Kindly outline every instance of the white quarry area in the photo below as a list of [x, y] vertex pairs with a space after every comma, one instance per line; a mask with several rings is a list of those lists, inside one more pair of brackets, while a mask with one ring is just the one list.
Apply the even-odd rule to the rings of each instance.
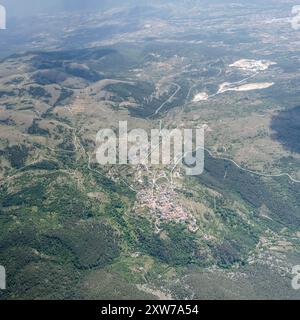
[[275, 65], [278, 63], [267, 60], [262, 60], [246, 59], [242, 59], [240, 60], [239, 60], [228, 66], [231, 67], [232, 67], [240, 69], [246, 71], [250, 71], [257, 72], [267, 70], [270, 66]]
[[208, 100], [209, 97], [207, 93], [206, 92], [202, 92], [197, 94], [194, 96], [193, 102], [197, 102], [204, 101]]
[[235, 86], [234, 86], [230, 83], [226, 82], [222, 84], [221, 84], [219, 88], [218, 94], [223, 93], [229, 91], [243, 91], [260, 90], [268, 88], [274, 85], [274, 82], [253, 83], [252, 83]]
[[209, 96], [206, 92], [201, 92], [196, 94], [193, 99], [193, 102], [199, 102], [208, 100], [210, 98], [228, 91], [244, 92], [245, 91], [259, 90], [266, 89], [274, 85], [274, 82], [248, 83], [244, 83], [255, 76], [260, 72], [267, 70], [270, 66], [278, 64], [277, 63], [269, 60], [241, 59], [229, 65], [229, 67], [236, 68], [242, 71], [250, 72], [254, 72], [253, 76], [249, 76], [247, 78], [237, 82], [232, 83], [228, 82], [225, 82], [219, 85], [219, 90], [214, 94]]

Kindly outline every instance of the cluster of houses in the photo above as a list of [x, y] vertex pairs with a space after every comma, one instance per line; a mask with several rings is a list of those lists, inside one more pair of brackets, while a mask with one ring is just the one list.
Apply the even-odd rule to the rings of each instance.
[[156, 218], [156, 226], [159, 226], [160, 222], [166, 222], [185, 223], [188, 225], [188, 229], [192, 232], [196, 232], [199, 228], [196, 220], [193, 215], [180, 205], [176, 201], [177, 196], [176, 192], [169, 187], [164, 184], [157, 186], [154, 189], [150, 188], [141, 189], [137, 194], [137, 198], [136, 207], [140, 209], [146, 208], [150, 215]]

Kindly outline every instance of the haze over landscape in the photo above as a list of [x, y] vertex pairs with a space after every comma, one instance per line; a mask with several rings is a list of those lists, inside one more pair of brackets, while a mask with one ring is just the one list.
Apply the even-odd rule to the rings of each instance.
[[[0, 31], [0, 263], [6, 269], [8, 287], [0, 292], [0, 299], [170, 299], [300, 299], [300, 293], [292, 287], [292, 268], [300, 262], [300, 32], [293, 23], [297, 17], [292, 8], [300, 3], [293, 0], [246, 1], [206, 0], [101, 1], [91, 0], [0, 0], [7, 12], [7, 29]], [[203, 174], [187, 175], [186, 165], [179, 163], [153, 165], [149, 160], [142, 164], [100, 165], [96, 158], [97, 144], [96, 137], [99, 130], [108, 128], [118, 133], [119, 121], [127, 121], [128, 129], [161, 130], [205, 128], [204, 169]]]

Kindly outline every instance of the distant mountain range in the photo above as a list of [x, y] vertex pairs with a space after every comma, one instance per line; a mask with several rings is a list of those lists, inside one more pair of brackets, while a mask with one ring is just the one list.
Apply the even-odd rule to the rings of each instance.
[[[49, 13], [53, 14], [61, 11], [65, 11], [75, 10], [73, 11], [82, 10], [107, 9], [122, 6], [138, 6], [149, 5], [149, 1], [143, 0], [70, 0], [47, 0], [49, 1], [41, 0], [1, 0], [1, 4], [5, 6], [8, 12], [8, 16], [26, 16], [35, 15], [41, 13]], [[200, 6], [206, 3], [223, 3], [234, 4], [236, 5], [245, 3], [249, 5], [249, 1], [243, 0], [234, 1], [228, 0], [153, 0], [150, 5], [159, 5], [174, 4], [184, 6]], [[267, 0], [262, 2], [261, 0], [255, 0], [251, 3], [260, 4], [264, 7], [268, 5], [276, 6], [289, 1], [279, 0]], [[296, 0], [290, 0], [291, 5], [298, 4]]]

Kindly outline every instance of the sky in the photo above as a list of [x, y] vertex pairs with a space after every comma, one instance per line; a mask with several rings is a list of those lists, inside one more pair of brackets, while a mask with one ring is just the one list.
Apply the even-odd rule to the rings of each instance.
[[[24, 16], [35, 15], [41, 13], [53, 13], [66, 10], [68, 11], [75, 10], [84, 10], [89, 9], [100, 8], [107, 5], [110, 1], [106, 0], [0, 0], [0, 4], [4, 5], [7, 11], [7, 14], [11, 16]], [[115, 2], [115, 0], [112, 1]]]
[[[131, 0], [0, 0], [0, 3], [6, 7], [8, 16], [24, 16], [35, 15], [39, 13], [51, 13], [61, 12], [65, 10], [69, 11], [74, 10], [88, 10], [99, 9], [120, 6], [133, 5], [162, 4], [167, 3], [182, 4], [183, 2], [187, 4], [202, 4], [209, 1], [205, 0]], [[237, 3], [254, 3], [258, 4], [262, 2], [265, 3], [292, 3], [294, 2], [300, 4], [300, 0], [251, 0], [251, 2], [248, 0], [210, 0], [210, 2]]]

